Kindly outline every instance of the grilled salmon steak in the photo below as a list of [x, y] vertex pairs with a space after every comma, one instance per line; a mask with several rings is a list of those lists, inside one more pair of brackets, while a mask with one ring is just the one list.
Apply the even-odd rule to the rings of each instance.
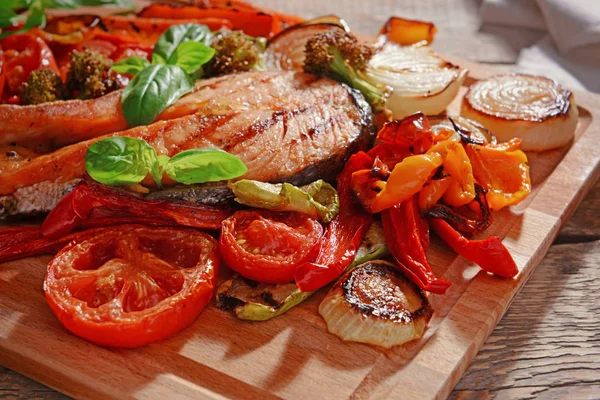
[[[161, 154], [172, 156], [181, 151], [194, 148], [219, 148], [237, 156], [249, 167], [245, 178], [263, 181], [304, 184], [320, 178], [332, 180], [339, 171], [348, 155], [366, 145], [373, 138], [374, 130], [371, 109], [359, 93], [335, 81], [298, 72], [250, 72], [203, 81], [192, 94], [184, 97], [161, 115], [162, 121], [112, 134], [146, 139]], [[85, 177], [84, 155], [89, 145], [99, 139], [95, 138], [65, 147], [46, 155], [37, 155], [29, 149], [3, 147], [0, 162], [0, 216], [19, 213], [26, 203], [29, 211], [43, 211], [31, 197], [44, 196], [43, 208], [49, 208], [64, 192], [64, 186], [71, 187], [73, 180]], [[66, 136], [73, 133], [70, 127]], [[108, 113], [115, 111], [109, 107]]]
[[[127, 130], [128, 126], [121, 111], [121, 90], [93, 100], [79, 100], [61, 101], [29, 106], [0, 104], [0, 146], [12, 144], [40, 151], [46, 151], [111, 133]], [[269, 93], [271, 100], [297, 95], [302, 90], [303, 81], [287, 81], [282, 77], [275, 78], [266, 74], [250, 74], [230, 75], [197, 82], [193, 92], [182, 98], [159, 115], [156, 120], [168, 120], [192, 114], [201, 111], [209, 114], [221, 111], [226, 112], [229, 106], [240, 108], [259, 106], [265, 93]], [[264, 93], [255, 93], [256, 84]], [[264, 107], [272, 107], [276, 104], [270, 103]]]

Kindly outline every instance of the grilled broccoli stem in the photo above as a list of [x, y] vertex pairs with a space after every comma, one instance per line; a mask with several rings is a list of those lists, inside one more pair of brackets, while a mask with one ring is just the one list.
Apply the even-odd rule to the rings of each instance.
[[352, 35], [341, 30], [331, 30], [315, 35], [306, 42], [305, 52], [304, 71], [311, 74], [328, 77], [346, 84], [360, 91], [371, 105], [375, 112], [384, 112], [387, 100], [390, 94], [390, 89], [385, 86], [376, 86], [368, 82], [361, 75], [365, 70], [374, 53], [372, 47], [361, 43]]
[[67, 78], [67, 86], [77, 98], [84, 100], [96, 98], [107, 94], [120, 88], [119, 84], [110, 71], [112, 64], [112, 60], [100, 53], [88, 50], [80, 52], [75, 51], [70, 54], [70, 69]]
[[29, 76], [27, 82], [23, 83], [21, 90], [21, 99], [23, 104], [32, 105], [40, 104], [59, 100], [63, 100], [67, 98], [67, 90], [59, 75], [52, 70], [48, 69], [40, 69], [32, 72]]
[[246, 35], [241, 31], [229, 31], [223, 30], [218, 33], [211, 46], [217, 51], [206, 70], [207, 74], [211, 76], [217, 76], [242, 72], [253, 70], [262, 70], [262, 55], [265, 47], [264, 38], [256, 38]]

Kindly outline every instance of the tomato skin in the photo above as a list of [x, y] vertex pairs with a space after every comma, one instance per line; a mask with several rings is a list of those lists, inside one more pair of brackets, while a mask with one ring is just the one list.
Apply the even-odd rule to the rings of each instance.
[[[246, 278], [264, 283], [288, 283], [293, 281], [297, 266], [305, 262], [309, 262], [315, 259], [320, 248], [320, 240], [323, 235], [323, 228], [319, 222], [307, 216], [296, 213], [281, 214], [265, 211], [238, 211], [223, 222], [220, 239], [220, 246], [221, 256], [226, 265]], [[250, 249], [259, 249], [254, 254]]]
[[[219, 262], [216, 241], [206, 234], [195, 230], [176, 228], [151, 228], [134, 225], [123, 225], [116, 228], [101, 229], [96, 235], [80, 241], [76, 240], [67, 245], [48, 265], [48, 273], [44, 282], [45, 296], [51, 309], [67, 330], [95, 344], [111, 347], [132, 348], [165, 339], [192, 323], [212, 298]], [[153, 256], [145, 252], [136, 265], [119, 268], [123, 255], [115, 253], [114, 246], [136, 250], [128, 245], [128, 240], [138, 240], [137, 244], [150, 240], [151, 245], [142, 244], [139, 248], [149, 247]], [[155, 289], [159, 282], [170, 280], [177, 283]], [[108, 293], [114, 296], [106, 302], [93, 303]], [[172, 243], [181, 248], [169, 259]], [[144, 278], [152, 276], [155, 285], [146, 286]], [[156, 294], [169, 295], [157, 301]], [[168, 268], [175, 264], [177, 268]]]
[[0, 40], [0, 46], [3, 51], [2, 55], [3, 73], [5, 76], [6, 84], [13, 94], [19, 93], [21, 85], [26, 82], [31, 72], [40, 69], [50, 69], [59, 74], [58, 67], [52, 52], [42, 38], [27, 34], [16, 34]]

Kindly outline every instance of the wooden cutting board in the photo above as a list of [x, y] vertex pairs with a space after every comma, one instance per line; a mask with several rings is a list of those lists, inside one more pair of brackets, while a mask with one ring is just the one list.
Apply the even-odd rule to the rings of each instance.
[[[485, 234], [502, 236], [522, 272], [515, 280], [505, 280], [483, 273], [475, 266], [456, 256], [444, 245], [434, 240], [428, 255], [435, 273], [454, 283], [445, 296], [430, 295], [435, 313], [423, 339], [388, 351], [357, 343], [345, 343], [329, 333], [316, 310], [326, 290], [315, 295], [302, 305], [271, 321], [255, 323], [240, 321], [210, 305], [191, 326], [175, 336], [163, 342], [132, 350], [113, 350], [95, 346], [68, 333], [54, 317], [44, 299], [42, 285], [49, 256], [26, 259], [0, 265], [0, 363], [69, 395], [80, 398], [104, 399], [142, 398], [146, 399], [183, 398], [350, 398], [381, 397], [415, 399], [443, 398], [447, 396], [543, 256], [560, 229], [600, 174], [600, 96], [587, 93], [575, 93], [580, 110], [580, 119], [574, 143], [567, 148], [539, 154], [529, 154], [534, 191], [523, 205], [494, 214], [494, 224]], [[472, 77], [480, 78], [491, 74], [494, 70], [468, 62]], [[459, 112], [460, 97], [449, 108], [450, 115]]]

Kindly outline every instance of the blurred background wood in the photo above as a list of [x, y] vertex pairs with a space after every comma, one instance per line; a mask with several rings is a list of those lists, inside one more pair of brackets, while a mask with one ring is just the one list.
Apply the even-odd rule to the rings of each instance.
[[[491, 397], [501, 399], [528, 398], [600, 398], [600, 271], [597, 267], [600, 263], [600, 183], [597, 183], [565, 227], [545, 258], [486, 343], [451, 395], [452, 399], [477, 399]], [[308, 18], [326, 14], [337, 14], [343, 17], [355, 31], [365, 34], [375, 34], [390, 15], [432, 21], [438, 26], [438, 34], [433, 46], [436, 50], [475, 61], [502, 64], [503, 69], [509, 69], [516, 59], [519, 49], [530, 44], [509, 35], [499, 36], [492, 32], [480, 31], [479, 14], [480, 0], [339, 0], [328, 2], [320, 0], [254, 0], [257, 4]], [[10, 370], [0, 367], [0, 399], [67, 399], [63, 395]]]

